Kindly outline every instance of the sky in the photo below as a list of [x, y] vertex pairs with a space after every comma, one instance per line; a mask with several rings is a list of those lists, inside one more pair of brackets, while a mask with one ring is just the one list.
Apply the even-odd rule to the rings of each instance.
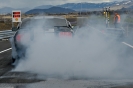
[[0, 8], [5, 7], [20, 8], [33, 8], [37, 6], [44, 5], [57, 5], [67, 3], [72, 3], [75, 2], [73, 3], [84, 2], [97, 3], [106, 2], [119, 1], [123, 1], [121, 0], [0, 0]]

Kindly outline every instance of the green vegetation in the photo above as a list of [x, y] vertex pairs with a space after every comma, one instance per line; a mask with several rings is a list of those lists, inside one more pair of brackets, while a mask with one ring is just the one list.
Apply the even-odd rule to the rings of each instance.
[[[6, 19], [4, 23], [4, 21], [0, 21], [0, 31], [5, 30], [10, 30], [12, 27], [12, 22], [10, 21], [6, 21]], [[18, 23], [14, 23], [14, 26], [17, 26]]]
[[[104, 25], [102, 26], [106, 25], [106, 20], [105, 15], [101, 13], [102, 14], [98, 13], [100, 14], [86, 14], [88, 15], [80, 14], [82, 15], [74, 14], [60, 15], [52, 15], [55, 16], [64, 16], [67, 20], [71, 22], [73, 26], [77, 25], [76, 22], [78, 17], [83, 17], [88, 18], [89, 22], [91, 20], [95, 22], [95, 24], [100, 25]], [[8, 17], [7, 19], [3, 19], [1, 16], [0, 23], [0, 30], [10, 30], [12, 26], [11, 17], [10, 18]], [[133, 16], [129, 14], [124, 15], [120, 14], [121, 16], [122, 24], [124, 27], [128, 27], [124, 25], [126, 24], [123, 25], [123, 23], [126, 23], [127, 26], [127, 23], [129, 27], [132, 27], [133, 25]], [[109, 15], [109, 27], [114, 27], [114, 14], [110, 14], [112, 15]], [[17, 26], [18, 23], [14, 23], [14, 26]], [[30, 15], [28, 16], [24, 16], [26, 17], [30, 17]]]

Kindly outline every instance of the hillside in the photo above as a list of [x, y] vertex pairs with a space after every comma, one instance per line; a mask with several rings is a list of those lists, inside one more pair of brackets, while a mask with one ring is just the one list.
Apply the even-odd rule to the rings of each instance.
[[[104, 7], [111, 7], [111, 10], [116, 10], [124, 8], [128, 8], [126, 9], [133, 7], [133, 0], [125, 0], [127, 1], [123, 0], [125, 1], [120, 1], [108, 2], [104, 3], [106, 2], [102, 3], [86, 3], [88, 2], [80, 3], [68, 3], [60, 5], [57, 5], [57, 7], [67, 8], [72, 9], [76, 11], [98, 11], [103, 10]], [[43, 9], [53, 7], [50, 5], [43, 5], [41, 6], [36, 7], [34, 8]]]
[[51, 14], [56, 13], [65, 13], [76, 12], [74, 10], [70, 9], [63, 8], [59, 7], [54, 7], [56, 6], [52, 7], [48, 9], [33, 9], [26, 12], [25, 14], [35, 14], [48, 13], [53, 13]]
[[42, 5], [34, 7], [33, 9], [25, 7], [26, 8], [18, 8], [4, 7], [0, 8], [0, 14], [2, 14], [11, 13], [13, 9], [14, 10], [21, 10], [22, 13], [25, 13], [26, 11], [27, 14], [32, 13], [66, 13], [76, 11], [102, 11], [104, 7], [110, 7], [111, 10], [116, 10], [123, 9], [123, 8], [127, 10], [129, 9], [132, 10], [133, 6], [133, 0], [127, 0], [119, 1], [120, 0], [112, 2], [96, 3], [86, 3], [88, 2], [80, 3], [67, 3], [55, 6], [51, 5]]

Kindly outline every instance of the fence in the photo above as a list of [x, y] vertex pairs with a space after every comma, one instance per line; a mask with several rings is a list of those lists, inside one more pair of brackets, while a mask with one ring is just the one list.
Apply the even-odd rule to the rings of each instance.
[[12, 37], [13, 36], [15, 32], [10, 30], [6, 30], [4, 31], [0, 31], [0, 39]]

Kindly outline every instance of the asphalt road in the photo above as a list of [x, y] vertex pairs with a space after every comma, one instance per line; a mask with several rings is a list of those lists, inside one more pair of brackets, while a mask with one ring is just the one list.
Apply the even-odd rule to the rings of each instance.
[[[11, 50], [8, 51], [0, 54], [0, 76], [7, 72], [7, 71], [11, 70], [12, 66], [10, 65], [11, 63]], [[8, 41], [0, 41], [0, 51], [2, 51], [11, 47], [10, 44], [10, 42]]]
[[[0, 53], [0, 88], [133, 88], [133, 79], [121, 79], [123, 80], [117, 79], [113, 80], [97, 79], [79, 79], [57, 79], [51, 78], [43, 80], [39, 79], [38, 80], [38, 75], [36, 74], [25, 72], [13, 72], [12, 69], [14, 68], [11, 64], [11, 50], [9, 50], [2, 53]], [[122, 55], [125, 56], [124, 54], [126, 54], [127, 57], [132, 57], [133, 55], [133, 48], [127, 45], [122, 43], [123, 42], [119, 42], [121, 46], [127, 50], [127, 53], [123, 53]], [[0, 41], [0, 51], [2, 51], [11, 48], [10, 42], [8, 41]]]
[[[5, 41], [0, 41], [0, 76], [0, 88], [133, 88], [133, 78], [121, 79], [101, 79], [97, 78], [83, 79], [74, 79], [76, 78], [68, 79], [58, 79], [54, 78], [42, 79], [41, 78], [38, 74], [34, 73], [24, 72], [15, 72], [11, 70], [14, 69], [14, 66], [11, 65], [11, 46], [9, 41], [7, 40], [8, 41], [3, 40]], [[126, 65], [124, 66], [128, 65], [128, 57], [133, 57], [133, 51], [132, 44], [133, 46], [132, 37], [130, 36], [124, 41], [118, 42], [117, 46], [118, 45], [121, 46], [121, 52], [123, 53], [117, 53], [120, 54], [121, 58], [118, 59], [124, 58], [125, 60]], [[123, 52], [122, 51], [122, 50], [127, 50]], [[127, 74], [126, 74], [127, 76], [129, 75]], [[131, 69], [132, 71], [132, 66]], [[115, 43], [114, 44], [115, 46]]]

